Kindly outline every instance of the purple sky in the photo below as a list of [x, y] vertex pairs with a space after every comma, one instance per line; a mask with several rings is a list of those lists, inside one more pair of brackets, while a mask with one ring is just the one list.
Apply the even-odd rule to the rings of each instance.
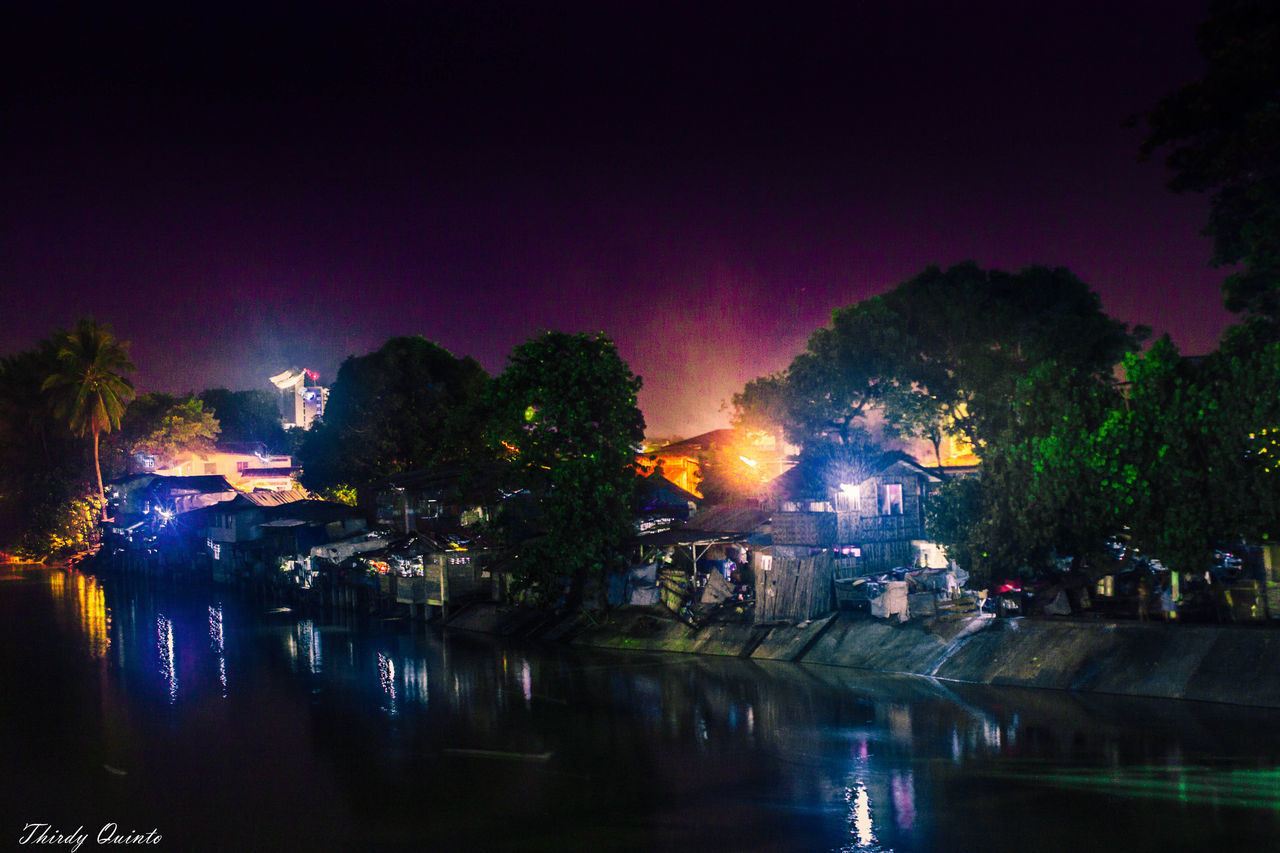
[[983, 266], [1067, 265], [1098, 292], [1111, 315], [1169, 333], [1185, 352], [1210, 350], [1230, 318], [1220, 306], [1221, 272], [1208, 268], [1204, 199], [1168, 193], [1162, 163], [1135, 160], [1142, 130], [1122, 124], [1202, 69], [1193, 36], [1204, 2], [1038, 4], [1013, 2], [784, 5], [655, 3], [378, 5], [218, 4], [215, 9], [71, 11], [57, 4], [18, 14], [4, 37], [6, 130], [0, 166], [0, 286], [6, 299], [0, 353], [14, 352], [85, 314], [110, 322], [131, 345], [142, 390], [266, 387], [266, 377], [294, 364], [332, 380], [343, 357], [372, 351], [391, 335], [422, 334], [499, 372], [510, 349], [542, 328], [607, 332], [645, 384], [641, 399], [651, 435], [690, 434], [726, 424], [720, 406], [750, 378], [784, 367], [834, 308], [888, 289], [927, 266], [973, 259]]

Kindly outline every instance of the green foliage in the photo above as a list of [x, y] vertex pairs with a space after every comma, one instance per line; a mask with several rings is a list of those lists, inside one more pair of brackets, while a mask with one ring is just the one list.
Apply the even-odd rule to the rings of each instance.
[[1200, 49], [1208, 63], [1207, 73], [1164, 98], [1148, 116], [1150, 134], [1141, 146], [1144, 157], [1162, 149], [1168, 152], [1166, 162], [1173, 174], [1172, 190], [1210, 193], [1210, 215], [1204, 231], [1213, 238], [1213, 265], [1237, 267], [1223, 284], [1226, 308], [1280, 321], [1280, 96], [1280, 6], [1256, 0], [1219, 0], [1211, 5], [1211, 16], [1198, 30]]
[[336, 484], [316, 493], [323, 500], [338, 503], [353, 507], [357, 506], [357, 492], [355, 487], [345, 484]]
[[500, 514], [496, 525], [520, 557], [517, 564], [520, 580], [547, 600], [555, 600], [567, 578], [569, 606], [580, 606], [588, 577], [602, 578], [622, 560], [623, 544], [634, 532], [635, 453], [643, 437], [644, 421], [636, 402], [641, 383], [619, 355], [613, 342], [605, 337], [546, 332], [515, 348], [505, 372], [494, 381], [489, 403], [491, 417], [489, 439], [492, 452], [505, 459], [505, 476], [512, 491], [528, 492], [532, 505], [526, 515], [513, 511]]
[[945, 430], [961, 433], [980, 449], [1016, 425], [1009, 403], [1018, 383], [1033, 366], [1051, 359], [1086, 377], [1105, 377], [1124, 352], [1134, 349], [1144, 332], [1130, 333], [1125, 325], [1104, 315], [1097, 295], [1067, 270], [1034, 266], [1017, 273], [983, 270], [970, 262], [944, 270], [933, 266], [888, 293], [835, 311], [831, 327], [818, 330], [784, 373], [756, 379], [734, 398], [735, 421], [748, 425], [775, 424], [794, 443], [850, 442], [874, 410], [883, 414], [886, 427], [895, 434], [925, 438], [938, 445]]
[[307, 432], [298, 453], [304, 469], [303, 480], [307, 487], [319, 491], [338, 484], [365, 485], [395, 473], [425, 468], [438, 463], [463, 459], [479, 445], [480, 404], [489, 379], [481, 366], [470, 357], [460, 359], [423, 337], [399, 337], [388, 340], [377, 352], [344, 361], [331, 389], [324, 420]]
[[75, 552], [88, 548], [94, 538], [96, 527], [103, 505], [90, 487], [68, 496], [55, 505], [43, 507], [21, 539], [16, 551], [20, 557], [40, 560], [52, 555]]
[[60, 515], [57, 509], [84, 491], [91, 476], [83, 444], [75, 439], [62, 420], [54, 416], [50, 399], [42, 389], [45, 379], [58, 369], [57, 348], [52, 340], [41, 340], [34, 349], [0, 358], [0, 542], [5, 548], [39, 559], [51, 553]]
[[779, 372], [749, 381], [742, 391], [732, 396], [732, 423], [737, 428], [767, 432], [782, 440], [790, 435], [803, 435], [803, 428], [790, 418], [790, 396], [785, 372]]
[[211, 412], [205, 411], [201, 400], [190, 394], [180, 397], [165, 393], [147, 393], [137, 397], [128, 406], [121, 421], [118, 441], [120, 452], [130, 459], [135, 454], [153, 455], [165, 459], [171, 459], [184, 452], [207, 452], [212, 450], [220, 434], [220, 424]]
[[282, 425], [277, 398], [272, 392], [265, 390], [230, 391], [224, 388], [202, 390], [198, 396], [206, 411], [211, 413], [218, 421], [221, 431], [220, 439], [224, 442], [259, 442], [266, 445], [270, 452], [283, 453], [289, 450], [289, 442]]
[[946, 481], [926, 503], [925, 510], [927, 536], [946, 550], [947, 555], [971, 575], [970, 586], [980, 589], [989, 586], [991, 560], [987, 559], [985, 546], [983, 482], [975, 477], [961, 477]]
[[117, 341], [107, 326], [85, 317], [73, 329], [55, 334], [57, 366], [41, 387], [51, 395], [55, 414], [64, 419], [76, 436], [91, 435], [99, 499], [105, 504], [99, 455], [99, 436], [118, 428], [127, 404], [134, 394], [133, 385], [124, 374], [135, 369], [128, 357], [128, 344]]
[[981, 541], [982, 551], [999, 559], [991, 568], [999, 575], [1024, 566], [1040, 567], [1057, 555], [1092, 555], [1100, 552], [1106, 539], [1117, 531], [1124, 497], [1122, 467], [1127, 463], [1115, 442], [1116, 416], [1123, 401], [1114, 383], [1047, 361], [1033, 367], [1015, 386], [1005, 434], [990, 444], [981, 475], [989, 519], [1003, 541]]
[[902, 329], [902, 339], [913, 345], [898, 384], [910, 381], [921, 394], [900, 398], [888, 397], [887, 418], [927, 437], [931, 410], [934, 424], [962, 433], [978, 450], [1016, 429], [1019, 421], [1009, 403], [1018, 392], [1017, 386], [1034, 367], [1050, 361], [1082, 378], [1106, 379], [1124, 353], [1134, 350], [1148, 331], [1140, 327], [1134, 331], [1103, 313], [1099, 297], [1068, 269], [1031, 266], [1016, 273], [981, 269], [970, 261], [944, 270], [932, 266], [883, 297]]

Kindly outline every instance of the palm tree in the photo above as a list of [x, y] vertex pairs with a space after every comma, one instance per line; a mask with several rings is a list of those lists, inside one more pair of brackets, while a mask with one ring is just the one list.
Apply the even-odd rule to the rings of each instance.
[[99, 435], [120, 427], [120, 420], [129, 401], [134, 395], [134, 386], [123, 374], [135, 369], [128, 356], [128, 344], [117, 341], [107, 325], [84, 317], [70, 332], [62, 332], [57, 335], [57, 368], [44, 382], [42, 388], [53, 395], [55, 413], [66, 420], [75, 436], [91, 435], [98, 490], [105, 509], [106, 504], [99, 457]]

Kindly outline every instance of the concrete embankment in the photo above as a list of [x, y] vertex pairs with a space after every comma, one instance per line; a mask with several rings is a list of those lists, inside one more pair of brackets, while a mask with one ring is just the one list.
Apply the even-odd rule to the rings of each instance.
[[1280, 631], [1264, 626], [1225, 626], [1093, 621], [999, 620], [977, 616], [951, 622], [894, 624], [844, 612], [802, 625], [755, 626], [743, 623], [712, 624], [694, 629], [655, 610], [623, 608], [598, 621], [580, 617], [554, 617], [518, 609], [476, 604], [451, 619], [448, 627], [523, 638], [567, 641], [580, 646], [729, 656], [856, 668], [988, 685], [1033, 687], [1135, 696], [1200, 700], [1261, 707], [1280, 707]]

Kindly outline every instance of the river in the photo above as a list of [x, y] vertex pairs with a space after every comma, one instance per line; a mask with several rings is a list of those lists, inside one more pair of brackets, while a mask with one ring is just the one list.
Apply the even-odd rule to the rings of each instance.
[[0, 570], [0, 754], [5, 780], [0, 838], [21, 849], [113, 849], [128, 839], [147, 849], [198, 850], [865, 851], [1280, 850], [1280, 713], [1204, 703], [1128, 699], [953, 684], [844, 669], [689, 656], [516, 645], [489, 637], [425, 630], [422, 625], [287, 611], [220, 590], [177, 589], [138, 578], [98, 578], [74, 571], [4, 565]]

